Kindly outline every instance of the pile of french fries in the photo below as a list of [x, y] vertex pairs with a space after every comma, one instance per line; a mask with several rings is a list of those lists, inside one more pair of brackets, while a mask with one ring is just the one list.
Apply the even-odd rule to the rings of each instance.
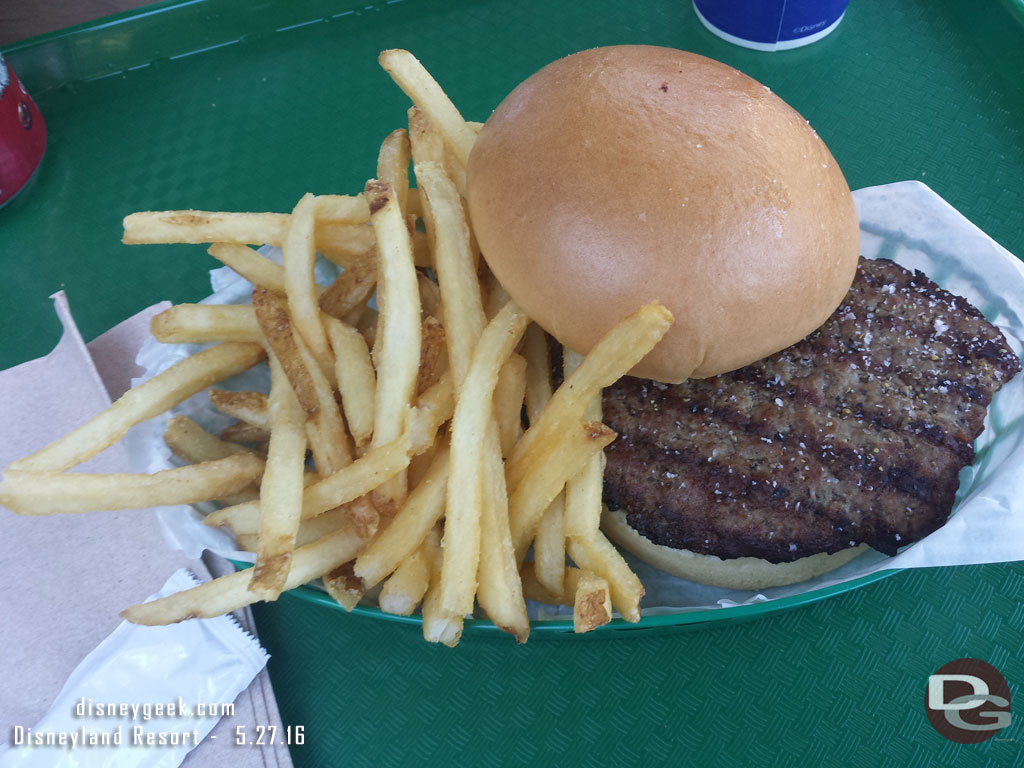
[[[412, 100], [407, 129], [394, 130], [380, 146], [376, 175], [357, 196], [305, 195], [290, 214], [179, 211], [134, 213], [124, 220], [124, 243], [212, 243], [208, 252], [254, 285], [251, 305], [178, 305], [152, 319], [152, 333], [160, 342], [214, 344], [138, 385], [101, 413], [55, 442], [7, 467], [0, 485], [0, 504], [20, 514], [35, 515], [219, 501], [223, 505], [205, 521], [232, 530], [240, 546], [255, 553], [255, 566], [123, 611], [131, 622], [152, 625], [223, 614], [319, 578], [327, 592], [348, 610], [373, 589], [381, 610], [408, 615], [420, 608], [424, 638], [454, 646], [475, 609], [523, 643], [530, 630], [526, 599], [573, 607], [574, 627], [583, 633], [611, 620], [613, 607], [626, 621], [638, 622], [643, 586], [600, 530], [603, 449], [616, 435], [601, 422], [600, 391], [631, 369], [668, 330], [673, 317], [657, 303], [642, 308], [619, 324], [586, 357], [564, 350], [564, 382], [553, 391], [549, 339], [504, 292], [481, 259], [464, 211], [467, 160], [480, 125], [466, 122], [427, 71], [405, 50], [383, 51], [379, 62]], [[150, 475], [67, 473], [121, 438], [130, 427], [264, 361], [269, 367], [269, 393], [208, 389], [211, 405], [238, 421], [217, 437], [180, 414], [170, 419], [164, 441], [187, 464]], [[313, 279], [317, 252], [343, 268], [334, 283], [320, 287]], [[252, 249], [252, 245], [280, 246], [281, 265]]]

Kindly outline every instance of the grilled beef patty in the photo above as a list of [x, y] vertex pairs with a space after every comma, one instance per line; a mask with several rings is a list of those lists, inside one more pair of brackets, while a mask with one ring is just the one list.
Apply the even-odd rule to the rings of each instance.
[[998, 388], [1018, 372], [1022, 365], [1001, 334], [967, 300], [943, 290], [918, 271], [909, 271], [890, 261], [861, 259], [849, 296], [823, 326], [799, 343], [750, 366], [716, 377], [673, 385], [626, 377], [603, 393], [604, 421], [620, 435], [606, 450], [605, 501], [612, 509], [625, 508], [629, 524], [654, 543], [729, 558], [752, 556], [785, 563], [818, 552], [836, 552], [863, 542], [888, 555], [942, 526], [952, 509], [960, 469], [973, 461], [973, 442], [982, 430], [987, 405]]

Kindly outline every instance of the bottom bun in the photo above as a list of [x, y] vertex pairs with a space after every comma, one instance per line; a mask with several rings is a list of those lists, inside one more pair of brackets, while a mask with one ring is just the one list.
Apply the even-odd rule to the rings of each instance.
[[672, 575], [701, 584], [734, 589], [760, 589], [797, 583], [813, 578], [844, 565], [868, 548], [866, 544], [831, 554], [819, 553], [790, 562], [774, 563], [759, 558], [747, 557], [728, 559], [655, 544], [627, 524], [625, 511], [604, 509], [601, 527], [613, 542], [649, 564]]

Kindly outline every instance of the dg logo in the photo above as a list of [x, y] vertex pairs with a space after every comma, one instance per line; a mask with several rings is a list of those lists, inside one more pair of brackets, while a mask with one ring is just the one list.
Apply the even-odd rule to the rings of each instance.
[[990, 738], [1011, 723], [1009, 686], [999, 671], [986, 662], [972, 658], [961, 658], [945, 664], [934, 674], [929, 676], [925, 699], [925, 708], [928, 719], [937, 732], [951, 741], [962, 744], [979, 743]]

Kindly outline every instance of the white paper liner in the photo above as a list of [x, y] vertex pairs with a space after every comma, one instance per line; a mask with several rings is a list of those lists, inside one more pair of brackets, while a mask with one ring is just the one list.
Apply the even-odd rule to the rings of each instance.
[[[644, 615], [701, 611], [800, 595], [887, 569], [1003, 562], [1024, 559], [1024, 517], [1019, 499], [1024, 498], [1024, 377], [1022, 373], [1001, 389], [989, 407], [984, 431], [976, 443], [976, 461], [962, 472], [953, 516], [943, 528], [891, 558], [871, 549], [839, 569], [807, 582], [755, 592], [707, 587], [675, 578], [626, 556], [645, 585]], [[1024, 348], [1024, 265], [921, 182], [907, 181], [854, 191], [861, 227], [861, 253], [868, 258], [888, 258], [908, 268], [919, 269], [943, 288], [965, 298], [1001, 329], [1018, 356]], [[159, 510], [167, 541], [195, 558], [206, 548], [230, 558], [252, 561], [252, 555], [235, 549], [230, 536], [202, 524], [199, 508], [177, 507]], [[161, 438], [169, 414], [135, 428], [126, 436], [140, 471], [153, 472], [175, 465]], [[138, 362], [151, 376], [202, 347], [198, 345], [164, 345], [151, 339], [140, 351]], [[252, 286], [226, 267], [210, 272], [214, 294], [203, 303], [248, 303]], [[185, 414], [217, 434], [229, 421], [210, 407], [205, 394], [199, 394], [172, 412]], [[220, 385], [223, 389], [266, 389], [268, 376], [264, 365]], [[318, 261], [317, 281], [326, 284], [337, 274], [336, 266]], [[539, 618], [564, 617], [565, 610], [530, 611]], [[280, 249], [263, 249], [264, 253], [279, 261]]]

